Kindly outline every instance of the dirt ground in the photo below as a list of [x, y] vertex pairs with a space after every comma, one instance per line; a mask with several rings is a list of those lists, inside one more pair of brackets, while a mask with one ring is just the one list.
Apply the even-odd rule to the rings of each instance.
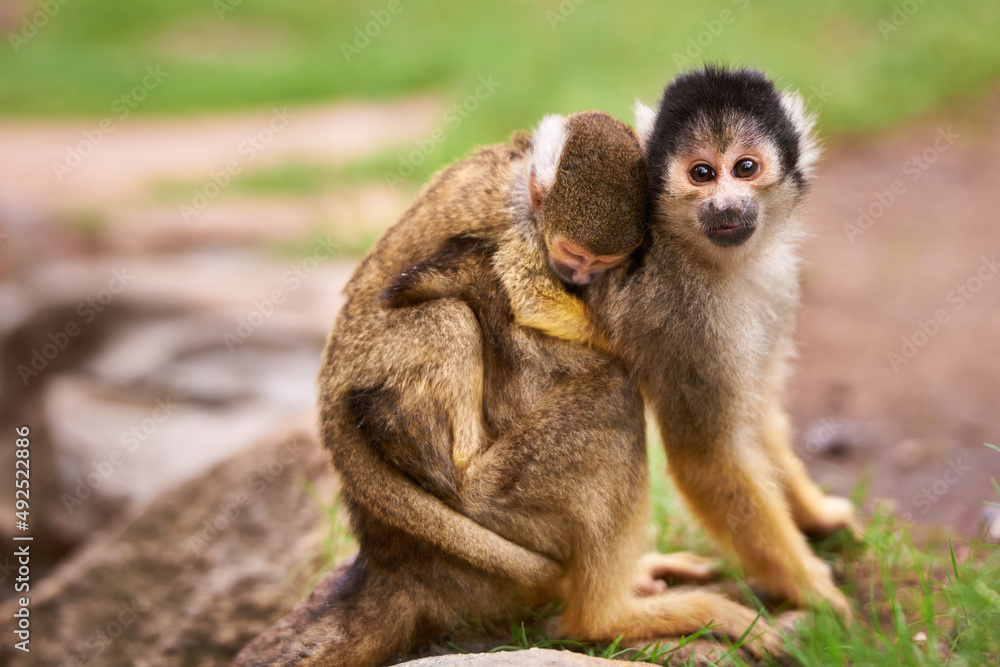
[[[996, 263], [1000, 248], [1000, 107], [995, 100], [975, 113], [944, 114], [877, 138], [841, 139], [829, 147], [810, 197], [809, 236], [804, 242], [804, 298], [798, 333], [800, 359], [788, 392], [799, 448], [816, 478], [834, 490], [846, 494], [862, 479], [870, 486], [868, 510], [876, 499], [891, 499], [904, 517], [972, 534], [980, 529], [985, 500], [1000, 501], [989, 480], [1000, 475], [1000, 455], [982, 443], [1000, 444], [1000, 267]], [[53, 123], [0, 121], [0, 244], [0, 278], [16, 276], [15, 265], [25, 266], [20, 240], [31, 236], [32, 225], [65, 220], [80, 212], [105, 222], [94, 248], [110, 262], [131, 257], [145, 266], [196, 251], [200, 260], [185, 266], [213, 266], [206, 253], [227, 252], [225, 244], [264, 246], [315, 230], [317, 205], [370, 228], [389, 225], [408, 202], [379, 183], [357, 188], [335, 183], [319, 205], [315, 196], [256, 198], [221, 196], [193, 226], [151, 192], [157, 183], [202, 178], [231, 156], [240, 140], [270, 117], [265, 113], [240, 116], [234, 127], [222, 117], [187, 121], [141, 120], [114, 130], [65, 184], [55, 179], [50, 167], [95, 121]], [[299, 120], [250, 169], [304, 159], [338, 164], [393, 145], [409, 151], [411, 141], [433, 131], [438, 104], [427, 97], [384, 106], [356, 104], [294, 112]], [[242, 256], [231, 268], [247, 274], [226, 274], [228, 284], [259, 282], [260, 266]], [[61, 261], [67, 251], [46, 246], [36, 251], [38, 261]], [[377, 135], [386, 118], [398, 118], [392, 138]], [[107, 429], [113, 434], [127, 428], [134, 415]], [[201, 279], [187, 271], [176, 279], [194, 283]], [[136, 480], [156, 470], [133, 470]], [[323, 298], [339, 285], [324, 285]], [[81, 249], [70, 244], [69, 254], [79, 256]], [[346, 280], [348, 269], [334, 272]]]
[[[804, 243], [804, 299], [798, 332], [800, 359], [789, 397], [792, 414], [801, 432], [802, 449], [814, 474], [839, 491], [847, 491], [863, 471], [870, 479], [870, 498], [892, 498], [903, 516], [969, 533], [979, 530], [984, 501], [998, 499], [989, 479], [1000, 476], [1000, 455], [982, 444], [1000, 442], [1000, 216], [1000, 106], [994, 101], [986, 113], [951, 121], [947, 116], [916, 124], [883, 138], [843, 141], [830, 149], [811, 195], [810, 238]], [[832, 445], [823, 457], [811, 454]]]

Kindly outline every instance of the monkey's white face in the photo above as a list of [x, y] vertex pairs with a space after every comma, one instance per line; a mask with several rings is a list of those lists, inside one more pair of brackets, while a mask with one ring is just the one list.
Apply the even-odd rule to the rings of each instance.
[[676, 213], [678, 204], [683, 207], [686, 224], [682, 233], [703, 245], [705, 239], [718, 248], [731, 248], [743, 245], [754, 235], [764, 218], [762, 209], [768, 195], [782, 179], [779, 156], [775, 147], [768, 142], [759, 143], [733, 141], [722, 150], [712, 146], [712, 142], [704, 141], [674, 157], [668, 169], [664, 195], [669, 201], [662, 202]]

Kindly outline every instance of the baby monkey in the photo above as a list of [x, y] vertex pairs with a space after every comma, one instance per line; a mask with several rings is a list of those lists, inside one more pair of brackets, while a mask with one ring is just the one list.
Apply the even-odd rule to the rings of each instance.
[[[363, 261], [346, 287], [347, 301], [329, 338], [320, 377], [321, 434], [341, 477], [342, 491], [360, 547], [359, 555], [330, 596], [292, 640], [278, 647], [259, 640], [244, 649], [235, 664], [378, 665], [473, 616], [488, 622], [560, 597], [566, 598], [560, 631], [576, 640], [635, 641], [692, 633], [713, 622], [719, 633], [738, 638], [757, 621], [753, 611], [708, 591], [668, 592], [642, 597], [633, 590], [636, 581], [672, 572], [702, 574], [703, 563], [667, 556], [639, 561], [649, 508], [643, 403], [631, 373], [594, 328], [579, 289], [602, 282], [601, 273], [630, 261], [646, 231], [646, 162], [633, 131], [601, 111], [545, 118], [532, 137], [515, 134], [510, 143], [487, 147], [438, 175]], [[774, 648], [776, 635], [760, 622], [753, 649]]]

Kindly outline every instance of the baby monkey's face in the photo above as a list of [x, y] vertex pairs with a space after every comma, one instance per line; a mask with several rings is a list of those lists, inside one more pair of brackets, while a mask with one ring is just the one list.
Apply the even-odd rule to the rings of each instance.
[[768, 142], [733, 142], [726, 146], [719, 146], [717, 142], [703, 141], [685, 147], [673, 161], [668, 173], [668, 187], [675, 196], [689, 203], [689, 211], [695, 214], [699, 232], [715, 245], [721, 247], [732, 247], [744, 244], [755, 232], [761, 218], [761, 207], [768, 193], [780, 179], [778, 155], [774, 147]]
[[582, 242], [575, 241], [557, 233], [548, 244], [548, 255], [551, 268], [565, 282], [583, 285], [593, 281], [600, 277], [604, 272], [623, 263], [630, 253], [607, 255], [596, 255]]
[[530, 178], [532, 203], [538, 216], [550, 267], [564, 282], [582, 285], [592, 282], [606, 271], [623, 263], [641, 242], [646, 224], [647, 171], [645, 158], [634, 133], [629, 127], [603, 112], [583, 112], [569, 117], [557, 126], [557, 120], [546, 120], [536, 133], [535, 146], [538, 155], [551, 157], [551, 169], [533, 168]]

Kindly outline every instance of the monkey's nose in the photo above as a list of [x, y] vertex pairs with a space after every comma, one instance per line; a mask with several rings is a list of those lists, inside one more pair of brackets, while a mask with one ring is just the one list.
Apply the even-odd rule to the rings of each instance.
[[555, 271], [564, 281], [582, 285], [593, 281], [608, 269], [621, 263], [627, 255], [603, 256], [597, 256], [585, 247], [562, 237], [556, 237], [552, 242], [549, 254], [550, 263]]
[[557, 261], [553, 259], [552, 264], [553, 268], [562, 280], [577, 284], [586, 284], [596, 277], [599, 273], [596, 274], [592, 273], [585, 268], [581, 268]]
[[706, 236], [717, 245], [725, 247], [740, 245], [750, 238], [756, 227], [759, 210], [757, 203], [751, 197], [744, 197], [738, 201], [721, 201], [709, 200], [702, 205], [699, 212], [699, 221]]
[[733, 200], [718, 202], [714, 200], [709, 200], [702, 205], [699, 215], [703, 222], [712, 227], [732, 227], [756, 224], [759, 209], [757, 204], [751, 197], [743, 197], [738, 201]]

